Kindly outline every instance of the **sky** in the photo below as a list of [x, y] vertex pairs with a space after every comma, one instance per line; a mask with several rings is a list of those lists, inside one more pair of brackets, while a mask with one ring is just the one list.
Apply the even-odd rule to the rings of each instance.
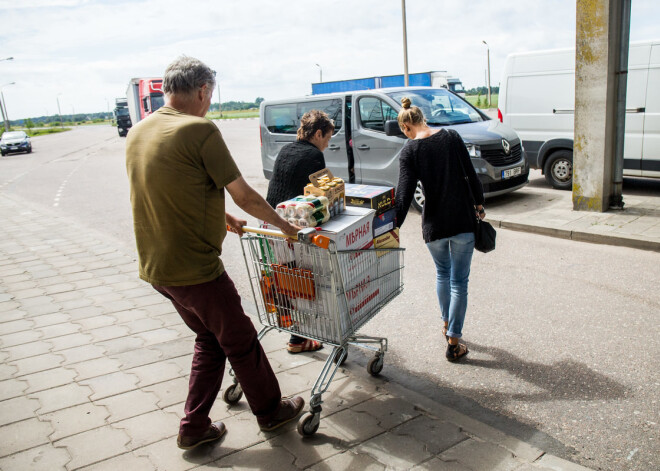
[[[0, 86], [10, 120], [58, 114], [58, 100], [62, 114], [112, 111], [115, 97], [124, 97], [130, 77], [160, 77], [169, 63], [182, 53], [200, 59], [216, 70], [222, 101], [253, 101], [258, 97], [277, 99], [310, 94], [312, 82], [338, 80], [403, 73], [403, 36], [401, 0], [83, 0], [0, 0], [0, 58], [13, 57], [12, 61], [0, 61]], [[575, 46], [575, 0], [406, 0], [409, 73], [441, 70], [461, 79], [466, 89], [486, 85], [487, 53], [490, 49], [491, 86], [497, 86], [508, 53]], [[630, 41], [660, 38], [660, 0], [636, 0], [632, 2]], [[212, 102], [218, 102], [217, 89]]]

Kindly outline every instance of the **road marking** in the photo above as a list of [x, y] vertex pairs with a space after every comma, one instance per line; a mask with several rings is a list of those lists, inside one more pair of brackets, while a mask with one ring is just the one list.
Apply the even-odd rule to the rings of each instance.
[[[63, 181], [59, 187], [54, 198], [53, 203], [53, 207], [58, 207], [63, 193], [68, 182], [71, 177], [79, 170], [89, 157], [95, 154], [97, 152], [92, 152], [82, 158], [79, 162]], [[56, 160], [61, 160], [60, 158]]]
[[13, 183], [28, 173], [30, 172], [28, 171], [22, 173], [17, 175], [13, 178], [5, 182], [0, 185], [0, 189], [5, 187]]

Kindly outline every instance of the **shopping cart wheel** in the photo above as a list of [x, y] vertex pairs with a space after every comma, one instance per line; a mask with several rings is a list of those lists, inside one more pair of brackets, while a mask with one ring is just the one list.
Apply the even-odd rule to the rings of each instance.
[[381, 355], [377, 355], [368, 362], [367, 369], [370, 375], [375, 376], [379, 375], [383, 368], [384, 359]]
[[[337, 364], [337, 366], [342, 366], [345, 362], [347, 358], [348, 354], [348, 350], [346, 350], [344, 355], [342, 359], [341, 356], [341, 352], [337, 352], [339, 353], [333, 359], [335, 364]], [[341, 358], [341, 362], [340, 360]]]
[[227, 387], [223, 393], [223, 399], [227, 404], [231, 405], [235, 404], [240, 401], [243, 395], [243, 391], [239, 384], [233, 384]]
[[320, 414], [315, 414], [308, 412], [301, 417], [298, 422], [297, 426], [297, 430], [300, 435], [304, 437], [314, 435], [317, 431], [319, 427], [320, 423]]

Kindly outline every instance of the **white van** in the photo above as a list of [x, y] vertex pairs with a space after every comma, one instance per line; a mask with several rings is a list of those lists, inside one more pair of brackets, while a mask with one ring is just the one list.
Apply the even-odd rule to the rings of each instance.
[[[272, 175], [275, 159], [283, 146], [296, 140], [296, 133], [303, 113], [313, 109], [324, 110], [335, 122], [335, 131], [324, 154], [326, 165], [334, 175], [353, 183], [396, 186], [399, 172], [399, 154], [406, 141], [397, 121], [401, 98], [406, 96], [424, 111], [428, 124], [433, 127], [444, 127], [456, 130], [464, 141], [487, 198], [517, 190], [528, 182], [529, 169], [519, 137], [510, 127], [490, 118], [457, 95], [444, 88], [420, 87], [398, 87], [318, 95], [282, 100], [270, 100], [261, 103], [260, 116], [261, 152], [264, 176], [269, 179]], [[418, 210], [424, 205], [424, 191], [418, 181], [413, 204]]]
[[[571, 189], [574, 127], [575, 69], [575, 49], [562, 49], [511, 54], [507, 58], [500, 87], [498, 116], [500, 121], [516, 130], [523, 142], [530, 167], [542, 169], [546, 179], [554, 188]], [[660, 40], [631, 43], [629, 50], [624, 155], [624, 176], [660, 177]]]

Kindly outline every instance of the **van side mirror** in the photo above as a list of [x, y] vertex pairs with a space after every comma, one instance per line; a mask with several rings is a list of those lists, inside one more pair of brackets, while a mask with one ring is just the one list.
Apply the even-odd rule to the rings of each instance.
[[405, 137], [399, 126], [399, 124], [397, 120], [389, 120], [385, 122], [385, 132], [387, 136], [398, 136]]

